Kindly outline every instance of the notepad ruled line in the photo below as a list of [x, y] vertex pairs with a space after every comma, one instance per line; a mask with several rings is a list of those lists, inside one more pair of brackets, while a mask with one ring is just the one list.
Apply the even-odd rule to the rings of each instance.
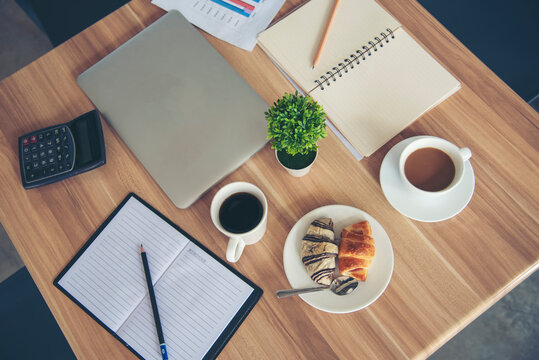
[[[231, 300], [227, 299], [231, 294], [238, 295], [236, 294], [223, 292], [218, 286], [222, 284], [213, 280], [213, 279], [206, 277], [204, 273], [194, 269], [199, 269], [198, 264], [193, 263], [190, 258], [186, 257], [181, 265], [177, 265], [180, 270], [181, 268], [182, 273], [187, 274], [191, 280], [187, 281], [181, 278], [177, 279], [183, 288], [185, 286], [192, 290], [192, 294], [195, 296], [203, 294], [207, 301], [212, 303], [213, 306], [219, 308], [222, 312], [227, 307], [223, 305], [223, 301], [227, 306], [231, 306]], [[211, 288], [211, 292], [207, 291]]]
[[95, 312], [102, 313], [102, 317], [106, 318], [103, 320], [110, 320], [108, 321], [103, 321], [108, 324], [115, 324], [122, 321], [121, 317], [116, 314], [117, 313], [103, 312], [98, 310], [104, 308], [109, 310], [111, 306], [86, 288], [91, 288], [90, 284], [82, 278], [78, 278], [76, 283], [68, 280], [65, 282], [69, 285], [81, 295], [84, 296], [84, 301], [90, 304], [92, 309], [97, 309]]
[[[114, 288], [109, 285], [111, 281], [107, 273], [103, 271], [99, 268], [90, 268], [85, 264], [81, 264], [81, 267], [87, 271], [92, 271], [96, 273], [102, 277], [97, 281], [93, 282], [92, 287], [99, 286], [104, 293], [110, 296], [111, 299], [113, 299], [112, 295], [116, 295], [120, 291], [125, 297], [135, 296], [136, 294], [132, 291], [128, 293], [123, 289], [127, 288]], [[81, 280], [87, 282], [83, 277]], [[124, 307], [120, 310], [126, 310]], [[111, 305], [114, 306], [114, 305], [111, 301]], [[86, 283], [89, 285], [91, 284]], [[121, 309], [116, 309], [119, 310]]]
[[[108, 305], [102, 303], [99, 298], [95, 297], [92, 293], [86, 290], [85, 288], [81, 288], [76, 284], [68, 280], [65, 283], [74, 289], [77, 289], [87, 296], [84, 301], [88, 303], [94, 308], [99, 309], [99, 308]], [[122, 321], [116, 316], [108, 316], [106, 317], [112, 321]], [[111, 317], [115, 317], [112, 320]]]
[[[192, 313], [197, 314], [197, 318], [193, 318], [191, 315], [187, 315], [194, 321], [198, 323], [202, 322], [209, 327], [216, 324], [216, 321], [209, 317], [209, 313], [214, 316], [217, 314], [206, 307], [203, 310], [197, 309]], [[165, 294], [168, 294], [169, 296], [164, 298], [170, 301], [175, 300], [183, 300], [181, 304], [187, 304], [192, 301], [193, 297], [187, 297], [182, 294], [179, 290], [184, 289], [185, 283], [181, 287], [171, 288], [171, 290], [163, 289]], [[177, 290], [174, 294], [172, 290]], [[171, 285], [170, 283], [165, 285]], [[193, 289], [187, 288], [189, 290]]]
[[[212, 295], [212, 300], [214, 300], [216, 304], [220, 304], [222, 302], [226, 303], [226, 305], [232, 304], [224, 297], [231, 292], [225, 287], [224, 291], [222, 288], [223, 284], [220, 282], [216, 282], [209, 278], [203, 272], [197, 275], [202, 277], [205, 283], [212, 283], [214, 292], [214, 295]], [[186, 259], [186, 264], [188, 263], [193, 266], [195, 269], [198, 264], [196, 264], [190, 259]], [[205, 289], [199, 286], [196, 288], [200, 291], [204, 291]], [[237, 292], [233, 293], [237, 295]]]

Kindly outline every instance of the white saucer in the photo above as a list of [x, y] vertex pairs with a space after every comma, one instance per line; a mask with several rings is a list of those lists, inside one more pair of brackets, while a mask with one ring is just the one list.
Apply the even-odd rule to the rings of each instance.
[[409, 143], [416, 139], [429, 136], [416, 136], [402, 141], [394, 146], [386, 155], [382, 163], [380, 170], [380, 181], [381, 187], [386, 198], [392, 206], [402, 214], [412, 219], [424, 222], [434, 222], [446, 220], [460, 213], [467, 205], [471, 199], [475, 188], [475, 177], [470, 161], [465, 162], [464, 177], [460, 184], [447, 193], [433, 197], [422, 197], [412, 193], [407, 189], [400, 176], [399, 171], [399, 158], [402, 151]]
[[331, 218], [334, 223], [335, 238], [339, 238], [343, 228], [360, 221], [366, 220], [370, 223], [375, 243], [375, 255], [372, 263], [368, 270], [367, 281], [359, 283], [359, 287], [347, 296], [339, 296], [329, 291], [324, 291], [298, 295], [308, 304], [320, 310], [332, 313], [347, 313], [359, 310], [373, 303], [384, 291], [388, 285], [392, 275], [394, 260], [392, 245], [387, 234], [381, 225], [373, 217], [361, 210], [353, 207], [342, 205], [328, 205], [313, 210], [302, 217], [291, 229], [285, 243], [283, 253], [283, 262], [286, 275], [292, 288], [299, 288], [316, 286], [308, 274], [301, 259], [301, 241], [312, 221], [322, 218]]

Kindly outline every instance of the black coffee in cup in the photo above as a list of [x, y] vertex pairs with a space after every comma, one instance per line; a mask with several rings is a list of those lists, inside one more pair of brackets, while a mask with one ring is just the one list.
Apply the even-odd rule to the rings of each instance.
[[454, 163], [450, 156], [444, 152], [436, 148], [430, 147], [426, 147], [415, 150], [406, 159], [404, 167], [404, 172], [406, 177], [410, 183], [421, 190], [433, 192], [440, 191], [448, 187], [453, 181], [456, 172]]
[[257, 197], [249, 193], [243, 192], [239, 192], [231, 195], [223, 202], [219, 210], [219, 221], [221, 225], [226, 231], [237, 234], [245, 233], [256, 227], [262, 219], [263, 215], [263, 206]]

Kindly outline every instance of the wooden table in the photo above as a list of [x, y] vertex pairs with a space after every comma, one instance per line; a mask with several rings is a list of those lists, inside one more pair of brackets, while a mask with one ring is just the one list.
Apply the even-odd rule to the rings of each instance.
[[[269, 201], [268, 230], [262, 242], [248, 248], [235, 267], [264, 289], [264, 296], [222, 352], [221, 359], [350, 358], [425, 358], [537, 269], [539, 251], [538, 234], [538, 114], [511, 90], [420, 6], [412, 0], [380, 1], [432, 54], [462, 82], [461, 90], [401, 133], [372, 156], [358, 163], [332, 134], [322, 141], [319, 159], [309, 175], [301, 179], [292, 178], [277, 166], [273, 151], [267, 146], [239, 169], [216, 185], [188, 210], [177, 210], [117, 135], [105, 123], [104, 128], [107, 151], [107, 165], [59, 183], [28, 191], [21, 187], [16, 139], [23, 133], [69, 120], [92, 109], [92, 104], [76, 84], [75, 77], [165, 13], [145, 0], [134, 0], [127, 5], [0, 83], [0, 219], [77, 356], [82, 359], [113, 359], [134, 358], [131, 353], [52, 285], [53, 279], [109, 214], [129, 192], [134, 191], [224, 259], [226, 240], [213, 226], [209, 217], [210, 201], [217, 190], [227, 183], [240, 180], [254, 183], [264, 191]], [[275, 290], [289, 287], [283, 268], [282, 251], [287, 234], [295, 222], [308, 211], [327, 204], [345, 204], [360, 208], [374, 216], [384, 226], [392, 241], [395, 257], [395, 267], [390, 285], [378, 301], [362, 311], [343, 315], [330, 314], [313, 309], [299, 298], [276, 300]], [[397, 141], [418, 134], [438, 135], [473, 151], [472, 161], [476, 177], [476, 191], [468, 207], [456, 217], [440, 223], [424, 223], [413, 221], [401, 215], [388, 204], [380, 188], [378, 174], [382, 158]], [[269, 104], [292, 88], [259, 48], [249, 53], [208, 36], [207, 38]], [[282, 16], [302, 1], [288, 1], [277, 16]]]

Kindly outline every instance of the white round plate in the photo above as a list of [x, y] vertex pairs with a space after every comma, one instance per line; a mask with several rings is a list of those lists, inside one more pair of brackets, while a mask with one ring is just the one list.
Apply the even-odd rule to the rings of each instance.
[[372, 263], [368, 270], [367, 281], [359, 283], [358, 288], [348, 295], [339, 296], [328, 290], [318, 292], [298, 295], [308, 304], [320, 310], [332, 313], [347, 313], [359, 310], [366, 307], [375, 301], [385, 290], [392, 276], [394, 258], [390, 239], [381, 225], [371, 216], [363, 211], [353, 207], [342, 205], [328, 205], [316, 209], [303, 216], [293, 227], [289, 233], [284, 246], [283, 259], [285, 273], [292, 288], [299, 288], [316, 286], [309, 276], [301, 259], [301, 241], [312, 221], [322, 218], [331, 218], [334, 223], [334, 230], [336, 238], [340, 238], [341, 231], [345, 227], [360, 221], [367, 220], [371, 226], [375, 243], [375, 255]]
[[416, 139], [429, 136], [416, 136], [402, 141], [395, 145], [386, 155], [382, 163], [380, 170], [380, 181], [381, 187], [386, 198], [392, 206], [402, 214], [412, 219], [424, 222], [434, 222], [446, 220], [460, 213], [467, 205], [471, 199], [475, 188], [475, 177], [470, 161], [465, 162], [464, 174], [464, 178], [457, 186], [447, 193], [433, 197], [424, 197], [411, 193], [406, 187], [400, 176], [399, 170], [399, 157], [405, 147], [411, 142]]

